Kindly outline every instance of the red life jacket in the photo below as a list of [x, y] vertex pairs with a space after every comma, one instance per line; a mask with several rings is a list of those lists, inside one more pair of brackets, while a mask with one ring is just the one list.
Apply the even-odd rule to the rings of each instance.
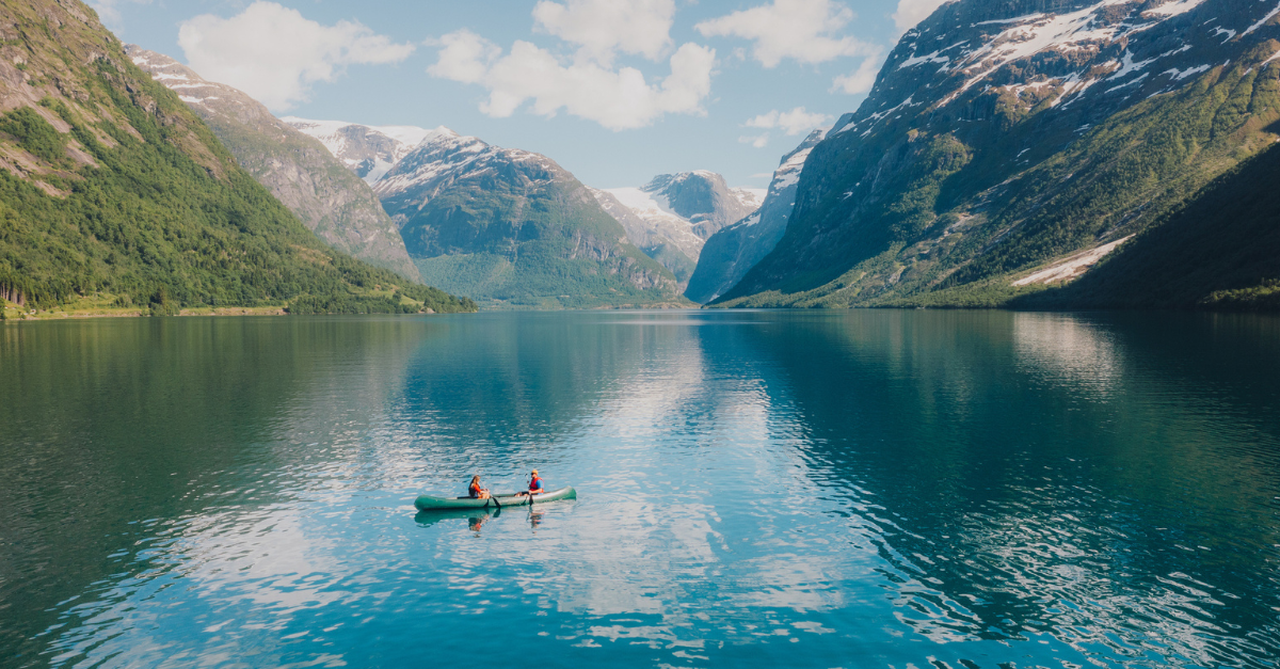
[[470, 485], [469, 491], [470, 497], [474, 498], [478, 498], [480, 496], [481, 488], [478, 483], [474, 483]]
[[542, 488], [542, 480], [540, 477], [536, 477], [531, 480], [529, 487], [529, 491], [537, 490]]

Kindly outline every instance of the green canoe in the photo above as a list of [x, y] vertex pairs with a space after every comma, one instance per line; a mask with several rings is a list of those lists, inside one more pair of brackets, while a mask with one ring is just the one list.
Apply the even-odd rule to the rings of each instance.
[[422, 511], [448, 509], [487, 508], [500, 508], [510, 506], [521, 506], [565, 499], [576, 499], [576, 490], [570, 486], [530, 496], [513, 494], [505, 495], [499, 495], [485, 499], [466, 497], [446, 498], [422, 495], [415, 500], [415, 507]]

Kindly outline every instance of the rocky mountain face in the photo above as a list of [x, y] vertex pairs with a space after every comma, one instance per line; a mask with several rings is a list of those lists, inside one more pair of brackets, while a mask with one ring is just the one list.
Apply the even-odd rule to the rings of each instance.
[[[672, 212], [688, 221], [697, 237], [706, 239], [723, 227], [739, 220], [758, 208], [764, 193], [757, 189], [729, 188], [721, 175], [703, 170], [691, 172], [658, 175], [640, 189], [663, 210]], [[627, 189], [614, 189], [615, 193]]]
[[[1280, 115], [1280, 7], [1252, 0], [1012, 0], [960, 0], [945, 5], [899, 40], [860, 109], [844, 116], [812, 151], [798, 185], [795, 210], [781, 241], [719, 303], [738, 305], [949, 305], [988, 306], [1024, 303], [1034, 294], [1065, 295], [1072, 281], [1093, 268], [1128, 263], [1140, 251], [1148, 267], [1179, 272], [1147, 255], [1162, 247], [1145, 242], [1205, 192], [1270, 150]], [[1235, 257], [1233, 249], [1205, 249], [1205, 262], [1222, 270], [1204, 272], [1205, 283], [1183, 294], [1187, 304], [1211, 304], [1217, 294], [1252, 290], [1280, 278], [1280, 248], [1255, 255], [1248, 269], [1226, 268], [1213, 258]], [[1108, 291], [1100, 292], [1092, 304], [1109, 304]], [[1223, 220], [1206, 220], [1199, 225], [1230, 225]], [[1234, 235], [1216, 235], [1221, 245]]]
[[825, 137], [826, 129], [813, 130], [798, 147], [783, 157], [778, 168], [773, 175], [767, 193], [758, 209], [744, 218], [715, 232], [703, 245], [696, 268], [688, 282], [684, 296], [698, 303], [707, 303], [723, 294], [739, 282], [743, 276], [773, 249], [784, 233], [794, 207], [797, 188], [805, 161], [814, 146]]
[[289, 311], [362, 313], [475, 310], [473, 305], [350, 257], [327, 246], [246, 171], [198, 116], [172, 91], [138, 68], [88, 6], [74, 0], [18, 0], [0, 5], [0, 153], [0, 292], [6, 300], [41, 309], [77, 304], [170, 314], [189, 307], [287, 306]]
[[321, 143], [274, 117], [265, 107], [234, 87], [207, 81], [171, 57], [126, 44], [126, 52], [135, 64], [170, 89], [205, 121], [246, 170], [301, 219], [304, 224], [334, 248], [418, 282], [420, 275], [410, 260], [400, 235], [368, 185], [347, 171]]
[[413, 126], [368, 126], [340, 121], [321, 121], [284, 116], [281, 120], [298, 130], [318, 140], [349, 169], [369, 184], [373, 184], [384, 175], [400, 160], [419, 144], [432, 135], [452, 133], [447, 128], [439, 127], [431, 131]]
[[706, 170], [659, 175], [643, 186], [636, 188], [593, 189], [596, 199], [626, 230], [629, 239], [646, 253], [672, 271], [682, 284], [688, 281], [693, 272], [707, 238], [722, 228], [752, 213], [759, 207], [765, 192], [759, 189], [730, 188], [721, 175]]
[[425, 280], [497, 306], [581, 307], [680, 304], [678, 284], [669, 272], [630, 243], [621, 225], [603, 210], [591, 192], [555, 162], [539, 154], [493, 146], [473, 137], [461, 136], [444, 128], [426, 133], [423, 140], [374, 183], [374, 190], [397, 225]]

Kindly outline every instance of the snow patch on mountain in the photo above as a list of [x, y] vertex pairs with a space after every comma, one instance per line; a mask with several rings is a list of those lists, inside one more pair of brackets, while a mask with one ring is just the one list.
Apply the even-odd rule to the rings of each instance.
[[1181, 70], [1174, 68], [1165, 71], [1161, 74], [1170, 74], [1172, 79], [1179, 81], [1186, 78], [1206, 71], [1210, 69], [1210, 65], [1205, 65], [1192, 67]]
[[[961, 73], [966, 77], [963, 84], [941, 101], [940, 106], [948, 104], [1010, 62], [1028, 58], [1046, 51], [1065, 53], [1080, 51], [1096, 53], [1104, 47], [1146, 30], [1166, 20], [1187, 13], [1206, 0], [1185, 0], [1168, 3], [1142, 12], [1135, 23], [1132, 16], [1119, 20], [1109, 19], [1104, 15], [1109, 7], [1132, 4], [1131, 0], [1104, 0], [1098, 3], [1073, 12], [1061, 14], [1033, 14], [1008, 20], [1012, 25], [963, 58], [943, 65], [941, 71]], [[1134, 61], [1131, 53], [1126, 52], [1122, 60], [1110, 62], [1115, 69], [1107, 75], [1107, 79], [1118, 79], [1134, 74], [1157, 59]], [[1085, 80], [1084, 73], [1076, 73], [1078, 82]]]
[[688, 225], [689, 221], [672, 210], [668, 199], [665, 194], [648, 191], [634, 187], [601, 189], [617, 198], [620, 202], [638, 215], [650, 220], [659, 219], [664, 219]]
[[1012, 282], [1012, 286], [1022, 286], [1036, 284], [1048, 284], [1056, 282], [1065, 282], [1076, 278], [1087, 271], [1119, 246], [1134, 236], [1129, 235], [1120, 239], [1070, 256], [1044, 269]]
[[[438, 128], [439, 132], [426, 135], [420, 144], [406, 152], [394, 165], [392, 169], [373, 182], [374, 191], [384, 201], [389, 197], [410, 191], [421, 192], [433, 192], [437, 184], [464, 176], [474, 178], [493, 168], [493, 161], [526, 162], [540, 158], [537, 154], [492, 146], [475, 137], [459, 135], [445, 128]], [[424, 204], [430, 198], [428, 194], [421, 199]], [[545, 167], [550, 165], [545, 161], [540, 161]]]
[[768, 193], [768, 189], [754, 188], [742, 188], [736, 187], [730, 189], [730, 192], [735, 194], [743, 205], [752, 208], [758, 208], [761, 204]]
[[1159, 15], [1169, 17], [1176, 16], [1188, 12], [1201, 4], [1206, 0], [1182, 0], [1182, 1], [1168, 3], [1152, 9], [1146, 10], [1143, 14]]
[[432, 129], [426, 129], [414, 126], [370, 126], [342, 121], [306, 119], [290, 116], [280, 120], [317, 139], [349, 168], [361, 175], [367, 183], [374, 184], [391, 170], [394, 165], [410, 152], [423, 143], [442, 136], [457, 136], [455, 132], [443, 126]]

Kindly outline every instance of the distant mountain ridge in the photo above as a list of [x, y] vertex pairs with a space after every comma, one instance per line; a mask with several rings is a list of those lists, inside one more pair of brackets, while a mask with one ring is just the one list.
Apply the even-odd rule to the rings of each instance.
[[[404, 127], [389, 135], [384, 128], [290, 118], [290, 124], [321, 139], [352, 171], [374, 166], [365, 176], [399, 230], [408, 250], [425, 281], [498, 307], [574, 307], [685, 305], [673, 275], [630, 243], [624, 230], [573, 175], [542, 154], [498, 147], [443, 127], [432, 130]], [[420, 137], [416, 146], [407, 142]]]
[[658, 175], [641, 187], [627, 188], [591, 189], [598, 201], [626, 229], [628, 238], [645, 252], [668, 268], [683, 283], [687, 282], [697, 264], [706, 239], [723, 227], [758, 209], [765, 193], [763, 189], [730, 188], [720, 174], [704, 170]]
[[338, 250], [389, 269], [415, 282], [421, 279], [406, 250], [398, 232], [367, 185], [339, 167], [329, 150], [275, 117], [265, 107], [235, 88], [206, 80], [173, 58], [132, 45], [124, 47], [133, 62], [162, 84], [176, 92], [181, 100], [205, 121], [243, 167], [297, 215], [307, 227]]
[[[717, 303], [746, 306], [1006, 306], [1024, 302], [1032, 293], [1051, 292], [1094, 267], [1127, 262], [1127, 255], [1214, 180], [1269, 148], [1278, 138], [1273, 125], [1280, 117], [1280, 9], [1251, 0], [1019, 1], [961, 0], [946, 4], [900, 39], [859, 110], [844, 116], [812, 151], [799, 182], [795, 210], [781, 241]], [[1185, 292], [1183, 305], [1211, 305], [1220, 291], [1245, 290], [1280, 277], [1280, 248], [1258, 256], [1245, 272], [1209, 257], [1197, 297]], [[1018, 281], [1060, 264], [1066, 269], [1029, 282]], [[1094, 293], [1091, 304], [1108, 304], [1104, 291]]]
[[341, 121], [320, 121], [289, 116], [280, 119], [298, 130], [322, 142], [329, 151], [360, 177], [370, 184], [375, 183], [409, 152], [429, 137], [438, 133], [453, 133], [442, 126], [432, 130], [411, 126], [369, 126]]

